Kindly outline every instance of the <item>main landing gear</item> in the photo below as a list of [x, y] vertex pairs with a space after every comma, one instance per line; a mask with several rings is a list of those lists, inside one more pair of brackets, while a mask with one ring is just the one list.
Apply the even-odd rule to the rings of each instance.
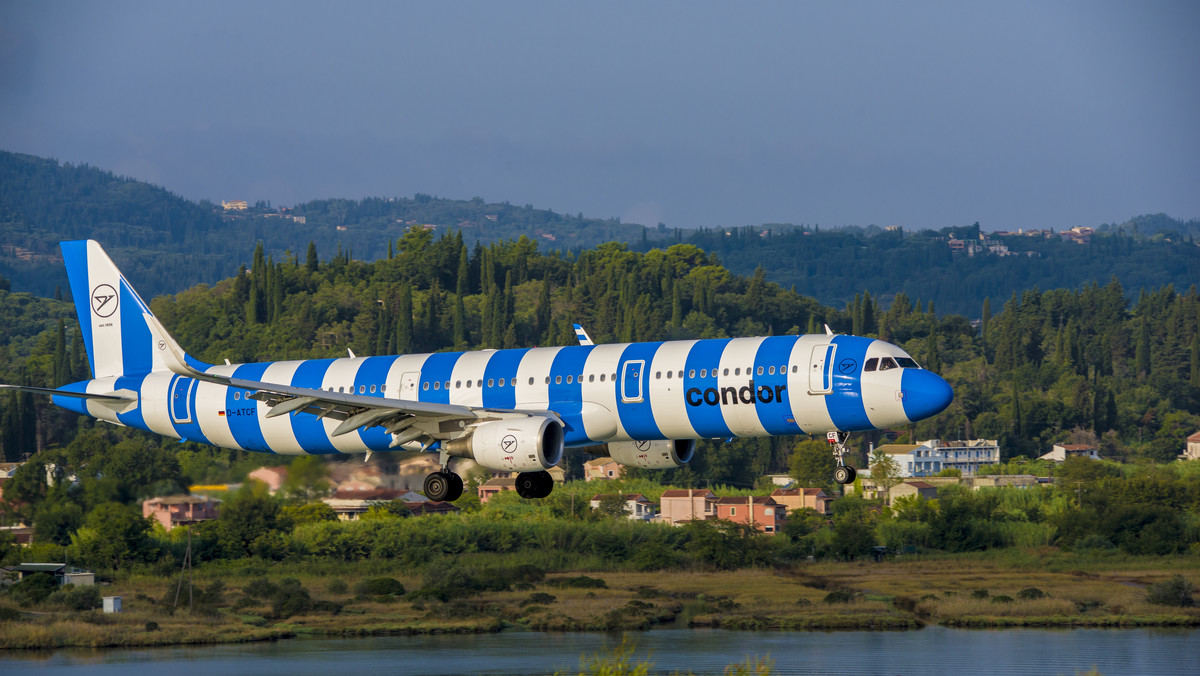
[[444, 470], [438, 472], [430, 473], [424, 480], [424, 492], [427, 498], [433, 501], [453, 501], [462, 496], [464, 485], [462, 478], [455, 473]]
[[846, 446], [846, 442], [849, 437], [849, 433], [838, 431], [827, 433], [827, 439], [833, 449], [833, 454], [837, 464], [834, 474], [834, 478], [837, 483], [842, 485], [855, 482], [856, 474], [856, 470], [851, 466], [844, 464], [844, 455], [849, 452]]
[[544, 498], [550, 495], [554, 486], [554, 480], [548, 471], [538, 471], [536, 472], [522, 472], [517, 475], [515, 489], [519, 496], [523, 498]]

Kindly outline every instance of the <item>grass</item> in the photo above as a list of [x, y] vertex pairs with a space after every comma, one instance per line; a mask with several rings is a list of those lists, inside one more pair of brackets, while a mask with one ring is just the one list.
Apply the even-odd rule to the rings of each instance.
[[[1013, 554], [924, 557], [892, 562], [811, 563], [783, 569], [745, 569], [731, 572], [679, 571], [640, 572], [572, 570], [553, 573], [533, 587], [446, 601], [358, 596], [353, 590], [360, 580], [383, 576], [396, 578], [410, 591], [420, 588], [424, 579], [399, 563], [377, 560], [329, 565], [323, 563], [227, 564], [198, 568], [193, 581], [199, 590], [221, 579], [227, 588], [220, 607], [188, 612], [186, 584], [178, 611], [170, 608], [178, 579], [141, 574], [118, 576], [104, 594], [123, 596], [125, 613], [107, 616], [98, 611], [22, 613], [20, 619], [0, 622], [0, 648], [117, 647], [270, 640], [300, 635], [345, 636], [517, 630], [570, 631], [639, 630], [666, 623], [675, 626], [762, 630], [903, 629], [932, 624], [969, 627], [1048, 626], [1200, 626], [1200, 608], [1172, 608], [1145, 603], [1146, 587], [1179, 574], [1200, 584], [1200, 560], [1195, 557], [1080, 557], [1033, 549]], [[271, 602], [246, 597], [241, 589], [256, 577], [297, 578], [314, 601], [332, 601], [342, 606], [341, 613], [313, 612], [273, 620]], [[604, 580], [605, 589], [554, 585], [552, 581], [584, 574]], [[477, 567], [510, 560], [504, 555], [463, 555], [460, 563]], [[1025, 592], [1033, 586], [1044, 596]]]

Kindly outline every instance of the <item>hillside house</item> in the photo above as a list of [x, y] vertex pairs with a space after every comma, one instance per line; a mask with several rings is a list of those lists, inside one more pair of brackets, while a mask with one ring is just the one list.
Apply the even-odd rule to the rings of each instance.
[[156, 520], [168, 531], [177, 526], [190, 525], [217, 518], [220, 501], [206, 496], [182, 495], [155, 497], [142, 502], [143, 517]]
[[426, 497], [415, 492], [384, 488], [372, 488], [367, 490], [339, 490], [329, 497], [322, 499], [337, 515], [338, 519], [344, 521], [354, 521], [358, 519], [373, 507], [384, 505], [397, 500], [404, 502], [412, 510], [411, 505], [428, 501]]
[[1200, 460], [1200, 431], [1187, 438], [1185, 451], [1178, 457], [1183, 460]]
[[835, 499], [829, 496], [820, 488], [796, 488], [792, 489], [778, 489], [772, 492], [771, 497], [778, 503], [784, 506], [790, 513], [807, 508], [813, 509], [824, 515], [830, 513], [830, 503]]
[[610, 457], [601, 457], [584, 462], [584, 479], [590, 481], [594, 479], [617, 479], [621, 477], [622, 473], [622, 465], [614, 460]]
[[716, 509], [717, 497], [712, 491], [704, 489], [671, 489], [663, 492], [660, 498], [658, 520], [674, 525], [694, 520], [703, 520], [716, 518]]
[[965, 476], [974, 476], [982, 466], [998, 464], [1000, 460], [1000, 450], [996, 440], [976, 439], [972, 440], [946, 441], [934, 439], [914, 444], [889, 444], [870, 449], [872, 454], [879, 450], [890, 455], [899, 467], [901, 477], [927, 477], [936, 475], [947, 469], [957, 469]]
[[922, 481], [907, 481], [892, 487], [890, 493], [890, 498], [892, 502], [902, 497], [915, 496], [925, 499], [935, 499], [938, 494], [938, 488], [930, 483]]
[[248, 475], [248, 480], [256, 480], [265, 483], [271, 493], [275, 493], [281, 489], [287, 478], [288, 471], [286, 466], [276, 466], [274, 467], [261, 467], [252, 471]]
[[718, 498], [716, 506], [718, 519], [745, 524], [767, 534], [775, 534], [782, 528], [786, 514], [786, 508], [768, 496], [749, 496], [745, 497], [726, 497]]
[[[649, 499], [640, 494], [622, 494], [621, 497], [624, 502], [626, 517], [632, 520], [639, 520], [648, 521], [653, 519], [656, 513], [655, 506]], [[604, 499], [613, 497], [609, 495], [597, 494], [589, 502], [592, 511], [598, 509]]]
[[480, 502], [486, 504], [491, 497], [503, 491], [515, 491], [516, 481], [516, 477], [505, 477], [503, 478], [494, 478], [478, 486], [477, 490]]

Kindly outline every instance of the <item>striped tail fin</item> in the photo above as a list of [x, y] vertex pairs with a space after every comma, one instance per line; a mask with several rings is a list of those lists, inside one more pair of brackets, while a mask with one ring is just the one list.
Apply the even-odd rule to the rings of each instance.
[[144, 315], [153, 316], [149, 308], [97, 242], [90, 240], [61, 242], [61, 247], [84, 343], [93, 375], [96, 379], [169, 370], [162, 354], [166, 346], [160, 344], [164, 337], [154, 337]]

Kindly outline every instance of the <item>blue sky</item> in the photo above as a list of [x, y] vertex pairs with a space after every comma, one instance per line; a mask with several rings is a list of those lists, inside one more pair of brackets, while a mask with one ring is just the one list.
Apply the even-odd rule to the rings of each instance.
[[1184, 219], [1200, 216], [1200, 2], [750, 2], [684, 2], [23, 2], [0, 0], [0, 148], [93, 165], [156, 183], [188, 198], [267, 200], [278, 206], [324, 197], [409, 196], [416, 192], [517, 203], [643, 223], [687, 227], [777, 222], [941, 227], [978, 221], [987, 229], [1093, 225], [1161, 211]]

